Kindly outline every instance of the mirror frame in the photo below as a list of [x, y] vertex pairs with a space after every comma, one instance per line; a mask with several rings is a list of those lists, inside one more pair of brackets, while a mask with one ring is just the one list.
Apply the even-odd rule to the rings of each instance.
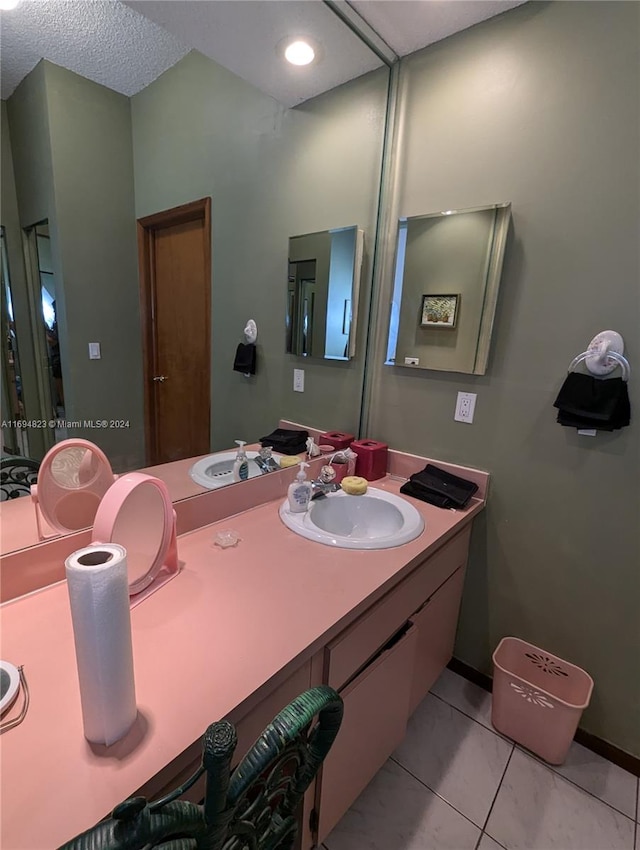
[[[299, 234], [289, 237], [285, 335], [285, 353], [299, 357], [310, 357], [316, 360], [326, 360], [347, 362], [355, 357], [359, 303], [364, 255], [364, 229], [357, 225], [348, 225], [311, 233]], [[291, 260], [291, 244], [292, 240], [325, 234], [331, 238], [332, 233], [355, 230], [355, 234], [351, 288], [351, 303], [349, 331], [346, 349], [347, 355], [342, 357], [322, 355], [322, 357], [300, 351], [301, 328], [296, 327], [296, 322], [300, 317], [300, 300], [295, 288], [291, 290], [291, 265], [300, 262], [315, 262], [315, 257], [304, 260]], [[330, 277], [327, 283], [327, 301], [329, 294]], [[326, 353], [326, 320], [324, 349]]]
[[[473, 370], [461, 370], [425, 365], [413, 365], [389, 361], [385, 355], [384, 365], [389, 366], [427, 371], [452, 372], [458, 374], [466, 374], [485, 375], [487, 370], [491, 343], [506, 247], [511, 218], [511, 201], [454, 210], [455, 214], [466, 214], [494, 209], [496, 213], [493, 229], [489, 259], [487, 269]], [[447, 214], [441, 211], [415, 216], [401, 216], [396, 223], [395, 244], [393, 268], [394, 280], [397, 267], [400, 224], [404, 222], [440, 217]], [[393, 308], [393, 296], [390, 300], [385, 349], [387, 353], [391, 322], [391, 312]]]

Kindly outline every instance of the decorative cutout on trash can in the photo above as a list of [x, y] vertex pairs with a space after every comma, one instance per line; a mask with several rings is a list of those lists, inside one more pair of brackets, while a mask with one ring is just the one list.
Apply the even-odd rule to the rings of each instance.
[[560, 676], [568, 677], [568, 673], [558, 664], [551, 658], [536, 653], [524, 652], [525, 656], [534, 664], [544, 672]]
[[510, 686], [523, 698], [528, 702], [547, 708], [554, 708], [554, 706], [545, 695], [529, 687], [510, 682]]

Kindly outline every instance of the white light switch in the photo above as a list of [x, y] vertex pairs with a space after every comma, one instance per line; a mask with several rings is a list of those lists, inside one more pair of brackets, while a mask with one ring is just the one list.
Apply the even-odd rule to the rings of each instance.
[[471, 424], [473, 421], [476, 399], [476, 394], [470, 393], [458, 392], [454, 420]]
[[304, 392], [304, 370], [300, 369], [294, 369], [293, 389], [297, 392]]
[[91, 342], [88, 344], [89, 350], [89, 359], [101, 359], [100, 342]]

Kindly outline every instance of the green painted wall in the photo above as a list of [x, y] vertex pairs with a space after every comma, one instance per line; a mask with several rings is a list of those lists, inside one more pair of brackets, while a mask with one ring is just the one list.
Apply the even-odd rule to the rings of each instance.
[[[141, 345], [130, 103], [128, 98], [50, 63], [45, 63], [59, 252], [66, 309], [66, 347], [65, 402], [69, 393], [68, 418], [75, 420], [128, 420], [128, 429], [75, 429], [68, 436], [81, 436], [99, 444], [117, 471], [144, 466], [144, 440]], [[88, 360], [88, 342], [101, 342], [101, 360]]]
[[[193, 52], [132, 99], [136, 215], [140, 217], [208, 195], [212, 196], [212, 448], [219, 449], [233, 444], [233, 439], [255, 439], [272, 430], [282, 416], [322, 427], [357, 430], [364, 365], [364, 344], [382, 145], [387, 83], [387, 69], [365, 76], [290, 111], [199, 53]], [[350, 362], [313, 361], [284, 354], [288, 238], [294, 235], [356, 224], [365, 229], [365, 260], [359, 328], [359, 354]], [[258, 374], [250, 379], [232, 371], [233, 356], [247, 319], [254, 318], [258, 327]], [[305, 369], [305, 393], [293, 393], [293, 367]]]
[[[57, 294], [56, 300], [67, 420], [78, 422], [118, 419], [130, 421], [128, 429], [70, 427], [67, 436], [91, 439], [105, 451], [116, 471], [144, 466], [144, 441], [136, 228], [134, 210], [130, 99], [44, 60], [23, 81], [8, 102], [8, 107], [21, 227], [26, 227], [48, 218]], [[101, 342], [102, 360], [89, 361], [88, 342]]]
[[[488, 507], [475, 529], [455, 655], [478, 669], [490, 672], [492, 651], [503, 635], [517, 635], [586, 668], [596, 681], [592, 702], [583, 719], [584, 728], [640, 756], [640, 675], [639, 431], [637, 421], [619, 433], [586, 437], [556, 424], [552, 404], [570, 362], [600, 329], [614, 328], [624, 336], [633, 375], [628, 387], [635, 411], [640, 403], [639, 284], [640, 70], [638, 32], [640, 8], [636, 3], [529, 3], [404, 59], [406, 124], [402, 158], [399, 216], [506, 201], [513, 203], [513, 231], [507, 253], [488, 373], [481, 377], [384, 367], [382, 343], [376, 358], [370, 436], [389, 441], [394, 447], [483, 468], [492, 473]], [[478, 393], [474, 425], [452, 421], [457, 391]]]

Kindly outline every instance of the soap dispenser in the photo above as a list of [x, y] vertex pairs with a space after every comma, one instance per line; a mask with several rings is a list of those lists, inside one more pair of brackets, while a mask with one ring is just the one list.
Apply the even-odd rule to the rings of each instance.
[[236, 482], [247, 480], [249, 476], [249, 471], [248, 460], [244, 448], [246, 442], [237, 440], [236, 443], [239, 447], [233, 467], [233, 480]]
[[307, 481], [304, 469], [310, 465], [303, 461], [300, 464], [300, 470], [296, 476], [296, 480], [288, 487], [288, 499], [290, 511], [295, 513], [300, 512], [305, 512], [308, 508], [312, 493], [312, 487], [311, 482]]

